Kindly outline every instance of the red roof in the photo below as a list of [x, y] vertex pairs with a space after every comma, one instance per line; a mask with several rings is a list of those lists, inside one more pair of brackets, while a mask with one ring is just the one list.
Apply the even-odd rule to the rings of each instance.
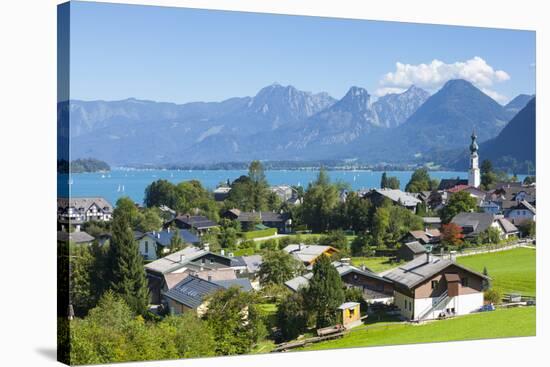
[[447, 190], [448, 192], [455, 193], [462, 191], [470, 187], [469, 185], [464, 185], [460, 184], [462, 185], [457, 185]]

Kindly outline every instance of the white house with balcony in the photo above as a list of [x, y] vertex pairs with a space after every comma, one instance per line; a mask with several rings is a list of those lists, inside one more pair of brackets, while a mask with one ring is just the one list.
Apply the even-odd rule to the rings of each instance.
[[483, 292], [488, 283], [489, 278], [454, 262], [453, 260], [439, 258], [428, 253], [424, 256], [420, 256], [388, 273], [383, 277], [393, 282], [394, 288], [394, 303], [399, 309], [402, 317], [408, 320], [421, 321], [468, 314], [479, 310], [484, 304]]
[[69, 231], [69, 226], [73, 227], [75, 231], [80, 231], [81, 225], [86, 222], [93, 221], [109, 221], [112, 219], [113, 207], [107, 200], [102, 197], [73, 197], [69, 198], [58, 198], [57, 203], [57, 217], [60, 231]]

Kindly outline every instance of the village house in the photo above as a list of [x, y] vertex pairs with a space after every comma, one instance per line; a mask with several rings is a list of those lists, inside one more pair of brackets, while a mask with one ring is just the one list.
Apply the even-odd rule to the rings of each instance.
[[217, 187], [213, 192], [214, 198], [215, 201], [220, 202], [221, 202], [228, 198], [229, 194], [231, 190], [231, 187], [227, 186], [219, 186], [221, 187]]
[[255, 254], [254, 255], [244, 256], [238, 256], [234, 257], [234, 261], [239, 261], [239, 263], [243, 265], [243, 267], [239, 274], [241, 277], [245, 276], [250, 280], [252, 285], [254, 289], [258, 290], [260, 289], [259, 278], [259, 274], [260, 266], [263, 260], [261, 255]]
[[252, 287], [249, 280], [245, 278], [214, 281], [215, 280], [206, 280], [190, 274], [177, 284], [163, 294], [166, 303], [171, 314], [180, 314], [191, 311], [195, 311], [199, 317], [207, 311], [208, 307], [207, 297], [218, 290], [227, 289], [231, 287], [237, 287], [246, 292], [251, 291]]
[[[349, 288], [359, 288], [363, 293], [363, 297], [367, 302], [372, 303], [376, 302], [390, 304], [393, 299], [393, 286], [392, 282], [378, 275], [365, 267], [359, 268], [349, 264], [347, 261], [334, 261], [332, 264], [338, 272], [344, 285]], [[312, 271], [296, 277], [286, 282], [285, 286], [292, 291], [296, 292], [302, 287], [307, 287], [313, 275]]]
[[423, 230], [416, 230], [410, 231], [402, 238], [400, 242], [404, 243], [411, 242], [418, 242], [425, 246], [429, 245], [432, 246], [440, 243], [441, 234], [439, 229], [432, 229], [426, 228]]
[[463, 212], [456, 215], [450, 222], [453, 223], [461, 227], [464, 238], [473, 238], [480, 234], [482, 234], [490, 228], [495, 228], [501, 233], [501, 238], [506, 239], [512, 236], [516, 236], [519, 234], [519, 230], [512, 223], [502, 216], [488, 213], [480, 213], [476, 212], [472, 213], [467, 213]]
[[514, 224], [520, 224], [526, 221], [531, 221], [536, 222], [536, 208], [525, 200], [521, 201], [516, 203], [515, 205], [508, 208], [506, 210], [504, 213], [505, 218]]
[[411, 261], [417, 257], [425, 255], [428, 252], [425, 246], [423, 246], [420, 242], [416, 241], [407, 242], [402, 244], [398, 249], [396, 254], [397, 260], [406, 261]]
[[91, 221], [109, 221], [112, 219], [113, 207], [107, 200], [101, 197], [73, 197], [69, 198], [57, 198], [57, 215], [58, 229], [62, 231], [69, 231], [69, 225], [76, 231], [80, 231], [82, 224]]
[[282, 202], [290, 202], [295, 203], [298, 199], [298, 193], [296, 189], [289, 185], [275, 185], [277, 186], [270, 186], [269, 190], [277, 195]]
[[163, 226], [164, 229], [167, 229], [173, 225], [180, 229], [185, 229], [190, 231], [198, 235], [199, 237], [208, 232], [213, 228], [218, 227], [217, 223], [209, 219], [205, 216], [185, 214], [178, 216], [172, 220], [166, 222]]
[[398, 189], [373, 189], [365, 194], [365, 197], [371, 200], [374, 205], [381, 205], [384, 199], [388, 199], [396, 205], [401, 206], [414, 212], [416, 212], [416, 207], [421, 201], [415, 195], [402, 191]]
[[427, 191], [419, 193], [417, 197], [425, 205], [427, 209], [434, 211], [438, 211], [438, 210], [442, 209], [448, 198], [448, 193], [444, 191], [437, 191]]
[[83, 245], [91, 245], [95, 239], [94, 237], [83, 231], [76, 232], [72, 232], [58, 231], [57, 234], [57, 241], [63, 243], [69, 243]]
[[223, 213], [222, 217], [240, 222], [243, 229], [254, 230], [254, 226], [258, 223], [270, 228], [276, 228], [278, 233], [287, 233], [290, 229], [292, 222], [288, 213], [278, 213], [269, 211], [253, 212], [245, 212], [238, 209], [231, 209]]
[[308, 245], [299, 243], [301, 244], [291, 244], [287, 246], [282, 250], [292, 255], [296, 259], [301, 262], [307, 267], [312, 265], [320, 256], [325, 255], [330, 257], [334, 254], [339, 252], [337, 249], [330, 246], [314, 245]]
[[[159, 256], [169, 252], [172, 239], [176, 234], [176, 230], [172, 230], [169, 228], [162, 231], [156, 231], [144, 233], [136, 233], [135, 239], [138, 243], [140, 253], [144, 258], [146, 260], [156, 260]], [[197, 245], [201, 242], [199, 238], [188, 230], [177, 229], [183, 245]]]
[[214, 253], [207, 250], [189, 246], [189, 247], [154, 261], [145, 265], [145, 268], [152, 300], [151, 303], [158, 304], [161, 298], [161, 292], [164, 286], [164, 278], [166, 274], [186, 273], [191, 274], [201, 273], [207, 271], [225, 270], [234, 272], [237, 277], [247, 275], [243, 272], [247, 265], [236, 259]]
[[159, 208], [160, 212], [164, 214], [167, 218], [170, 218], [167, 220], [171, 220], [173, 219], [177, 216], [177, 212], [169, 207], [165, 205], [160, 205]]
[[385, 278], [392, 281], [394, 285], [394, 303], [399, 309], [402, 317], [408, 320], [420, 321], [449, 316], [462, 315], [477, 311], [483, 306], [484, 299], [483, 290], [489, 278], [481, 274], [464, 267], [451, 260], [439, 258], [426, 253], [425, 256], [418, 257], [408, 263], [404, 264], [384, 275]]
[[479, 206], [479, 207], [483, 212], [495, 215], [503, 213], [502, 212], [502, 207], [501, 204], [503, 203], [495, 200], [484, 200]]
[[422, 218], [425, 228], [430, 229], [440, 229], [442, 224], [442, 221], [440, 217], [424, 217]]
[[515, 183], [500, 183], [495, 185], [495, 188], [492, 192], [493, 195], [503, 198], [503, 200], [512, 200], [520, 202], [524, 200], [532, 204], [536, 202], [536, 185], [524, 185], [518, 182]]

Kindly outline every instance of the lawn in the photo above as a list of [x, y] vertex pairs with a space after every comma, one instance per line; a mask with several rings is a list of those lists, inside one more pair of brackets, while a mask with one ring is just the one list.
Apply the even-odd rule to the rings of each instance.
[[358, 327], [342, 338], [310, 345], [300, 350], [316, 350], [340, 348], [422, 343], [506, 337], [534, 336], [536, 332], [536, 307], [523, 307], [522, 308], [500, 309], [496, 311], [473, 314], [440, 321], [435, 321], [419, 325], [406, 323], [383, 323], [379, 326], [373, 325], [368, 329], [364, 326]]
[[501, 289], [506, 293], [520, 293], [524, 295], [534, 296], [536, 293], [536, 250], [528, 248], [516, 248], [516, 249], [484, 254], [460, 257], [457, 258], [457, 262], [476, 271], [482, 272], [484, 267], [486, 267], [489, 275], [492, 279], [492, 286]]
[[365, 265], [365, 266], [373, 271], [373, 272], [378, 273], [397, 267], [401, 263], [397, 262], [390, 262], [389, 257], [352, 257], [352, 265], [360, 267], [361, 265]]

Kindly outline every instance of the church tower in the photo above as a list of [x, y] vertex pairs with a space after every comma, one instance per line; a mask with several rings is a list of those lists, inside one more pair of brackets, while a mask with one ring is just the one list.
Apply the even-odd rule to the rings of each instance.
[[471, 136], [472, 141], [470, 145], [470, 165], [468, 181], [468, 185], [477, 188], [480, 186], [480, 177], [479, 162], [478, 149], [478, 145], [476, 141], [477, 137], [474, 130]]

